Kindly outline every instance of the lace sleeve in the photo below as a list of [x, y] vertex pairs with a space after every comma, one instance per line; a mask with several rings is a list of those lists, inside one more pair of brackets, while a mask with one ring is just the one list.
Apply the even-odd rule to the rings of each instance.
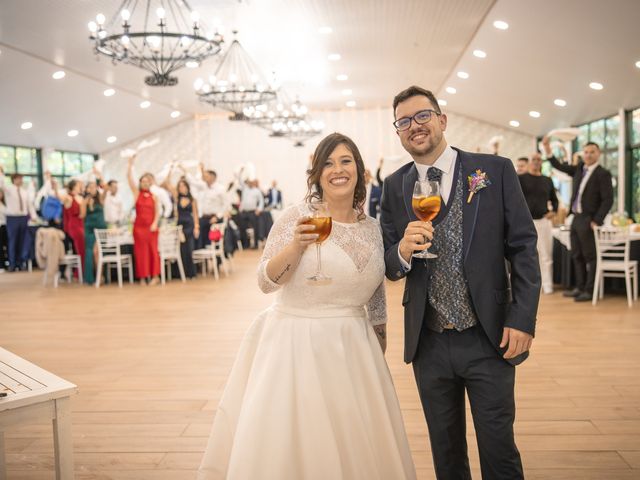
[[258, 267], [258, 284], [261, 290], [265, 293], [273, 293], [282, 286], [274, 282], [268, 277], [266, 270], [267, 265], [271, 258], [278, 254], [293, 238], [293, 233], [296, 221], [302, 214], [299, 206], [292, 206], [285, 210], [274, 224], [269, 234], [263, 254]]
[[387, 314], [386, 301], [385, 284], [383, 279], [367, 304], [367, 309], [369, 316], [369, 320], [373, 326], [381, 325], [387, 323]]
[[[383, 274], [381, 282], [374, 292], [367, 305], [367, 309], [370, 321], [373, 326], [385, 324], [387, 323], [387, 311], [384, 275]], [[382, 257], [384, 255], [384, 247], [382, 237], [381, 227], [378, 221], [374, 219], [368, 219], [369, 223], [369, 230], [374, 237], [371, 242]]]

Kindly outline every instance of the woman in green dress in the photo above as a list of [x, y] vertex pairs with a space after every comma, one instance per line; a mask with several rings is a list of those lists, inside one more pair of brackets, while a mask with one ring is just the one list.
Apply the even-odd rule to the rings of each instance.
[[84, 218], [85, 236], [85, 266], [84, 279], [87, 284], [95, 284], [95, 267], [98, 256], [98, 251], [94, 229], [106, 229], [107, 227], [104, 217], [104, 211], [103, 207], [106, 190], [100, 190], [97, 182], [89, 182], [86, 188], [84, 201], [81, 206], [80, 218]]

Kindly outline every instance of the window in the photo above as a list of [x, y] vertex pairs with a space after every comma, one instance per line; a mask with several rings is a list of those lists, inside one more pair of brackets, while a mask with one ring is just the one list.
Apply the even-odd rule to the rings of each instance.
[[91, 169], [95, 160], [95, 156], [91, 154], [75, 152], [59, 151], [54, 151], [49, 154], [46, 163], [46, 169], [51, 172], [52, 176], [57, 179], [60, 184], [64, 185], [74, 176], [78, 175]]
[[39, 169], [39, 158], [40, 154], [38, 149], [26, 147], [0, 145], [0, 165], [3, 169], [5, 174], [5, 182], [10, 183], [10, 175], [14, 173], [21, 173], [24, 177], [24, 184], [28, 185], [33, 181], [35, 190], [41, 186], [41, 179]]
[[627, 207], [632, 218], [638, 223], [640, 223], [640, 108], [629, 112], [629, 125], [628, 132], [630, 152], [628, 165], [629, 177], [627, 184]]

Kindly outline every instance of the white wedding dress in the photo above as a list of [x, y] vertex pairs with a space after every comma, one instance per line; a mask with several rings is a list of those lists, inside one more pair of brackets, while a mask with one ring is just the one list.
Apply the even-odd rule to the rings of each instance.
[[392, 379], [372, 325], [386, 323], [383, 245], [378, 221], [368, 217], [354, 224], [334, 223], [331, 235], [322, 245], [322, 271], [333, 279], [328, 285], [311, 285], [304, 279], [315, 271], [316, 259], [315, 246], [309, 247], [287, 283], [280, 287], [266, 276], [267, 262], [291, 241], [296, 220], [309, 212], [304, 204], [287, 209], [271, 230], [258, 271], [259, 285], [265, 293], [279, 290], [275, 303], [256, 318], [245, 335], [216, 413], [211, 433], [198, 475], [198, 480], [394, 480], [416, 479], [416, 475]]

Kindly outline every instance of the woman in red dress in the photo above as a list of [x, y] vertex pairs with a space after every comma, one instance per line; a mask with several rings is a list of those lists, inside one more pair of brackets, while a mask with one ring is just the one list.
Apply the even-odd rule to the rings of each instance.
[[58, 193], [56, 185], [54, 182], [55, 194], [62, 202], [64, 207], [63, 214], [63, 230], [73, 242], [74, 250], [81, 258], [82, 266], [84, 272], [85, 256], [85, 246], [84, 221], [80, 216], [80, 206], [84, 200], [81, 194], [83, 187], [82, 181], [71, 179], [66, 186], [67, 194]]
[[158, 277], [160, 273], [160, 260], [158, 250], [158, 225], [160, 214], [160, 208], [157, 198], [149, 191], [151, 184], [149, 174], [143, 174], [137, 186], [133, 178], [133, 163], [135, 159], [135, 155], [129, 159], [128, 172], [128, 181], [135, 200], [136, 216], [133, 228], [135, 266], [135, 276], [144, 284], [143, 280], [150, 285], [154, 285], [159, 282]]

